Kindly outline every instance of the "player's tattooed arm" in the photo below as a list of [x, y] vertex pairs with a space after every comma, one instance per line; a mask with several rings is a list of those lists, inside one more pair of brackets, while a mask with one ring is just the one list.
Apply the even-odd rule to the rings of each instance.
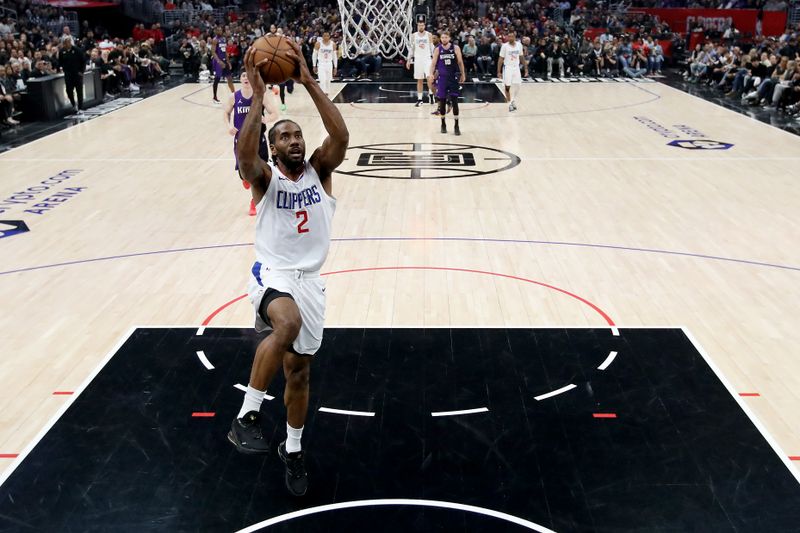
[[240, 175], [250, 183], [254, 202], [258, 204], [267, 190], [271, 176], [271, 170], [268, 164], [261, 159], [258, 152], [262, 134], [262, 111], [264, 95], [266, 89], [258, 68], [252, 47], [245, 53], [244, 64], [249, 80], [254, 93], [250, 109], [240, 131], [237, 147], [237, 155]]
[[317, 172], [326, 193], [332, 196], [332, 172], [341, 164], [344, 159], [349, 142], [349, 132], [342, 116], [338, 109], [322, 91], [319, 85], [310, 73], [299, 46], [292, 41], [291, 45], [294, 51], [292, 55], [299, 67], [293, 79], [305, 86], [320, 115], [328, 135], [320, 147], [315, 150], [309, 161]]

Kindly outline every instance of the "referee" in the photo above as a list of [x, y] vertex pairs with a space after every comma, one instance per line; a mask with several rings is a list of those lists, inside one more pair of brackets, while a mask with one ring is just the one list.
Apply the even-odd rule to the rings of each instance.
[[[83, 51], [78, 47], [73, 45], [72, 37], [66, 35], [61, 38], [62, 47], [58, 58], [63, 70], [66, 88], [67, 96], [75, 112], [80, 114], [83, 107], [83, 76], [86, 66], [86, 57]], [[75, 105], [75, 97], [72, 90], [77, 91], [77, 96], [78, 106]]]

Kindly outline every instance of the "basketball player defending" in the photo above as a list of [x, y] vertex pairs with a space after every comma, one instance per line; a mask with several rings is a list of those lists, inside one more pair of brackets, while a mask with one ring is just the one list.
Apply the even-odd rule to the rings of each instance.
[[[522, 43], [516, 40], [516, 35], [514, 31], [508, 33], [508, 41], [502, 45], [499, 53], [498, 68], [498, 78], [501, 78], [505, 87], [505, 92], [506, 102], [509, 103], [509, 112], [517, 111], [516, 98], [522, 83], [520, 71], [520, 64], [523, 53]], [[524, 64], [525, 77], [528, 77], [528, 65]]]
[[317, 40], [312, 56], [312, 61], [314, 69], [314, 73], [318, 75], [319, 84], [326, 96], [330, 96], [332, 79], [336, 76], [338, 63], [336, 43], [332, 41], [329, 32], [324, 32], [321, 40]]
[[227, 57], [227, 43], [222, 31], [222, 27], [215, 27], [215, 35], [211, 42], [212, 56], [212, 64], [214, 72], [213, 91], [213, 104], [220, 104], [217, 94], [218, 85], [222, 77], [226, 78], [228, 87], [231, 93], [235, 91], [232, 79], [232, 73], [230, 61]]
[[435, 104], [434, 93], [432, 89], [432, 81], [427, 77], [430, 70], [433, 46], [432, 33], [425, 31], [425, 22], [421, 21], [418, 24], [418, 32], [413, 33], [410, 40], [413, 50], [410, 50], [406, 65], [409, 70], [413, 63], [414, 69], [414, 77], [417, 81], [417, 101], [414, 107], [420, 107], [423, 103], [423, 80], [427, 79], [428, 92], [430, 104]]
[[465, 81], [465, 70], [460, 47], [450, 42], [449, 32], [442, 32], [440, 36], [441, 43], [434, 50], [432, 61], [432, 67], [429, 73], [429, 83], [433, 83], [434, 73], [438, 73], [437, 88], [437, 96], [439, 103], [439, 113], [441, 117], [441, 133], [447, 133], [445, 118], [446, 108], [446, 102], [449, 98], [452, 105], [453, 115], [455, 120], [454, 135], [461, 135], [459, 127], [459, 111], [458, 100], [460, 93], [460, 84]]
[[265, 162], [258, 154], [261, 131], [261, 110], [265, 86], [258, 72], [252, 48], [246, 52], [244, 63], [254, 94], [250, 110], [240, 134], [238, 153], [240, 173], [251, 185], [251, 192], [257, 208], [255, 246], [257, 262], [252, 267], [248, 293], [255, 310], [255, 327], [258, 332], [273, 330], [257, 347], [244, 401], [227, 437], [241, 453], [259, 454], [268, 453], [268, 445], [262, 433], [260, 407], [267, 387], [281, 366], [286, 378], [284, 398], [287, 414], [287, 439], [278, 446], [278, 453], [286, 466], [285, 482], [290, 494], [298, 496], [305, 495], [308, 486], [301, 441], [309, 400], [309, 379], [312, 357], [321, 346], [325, 309], [325, 285], [318, 273], [328, 254], [332, 219], [337, 204], [332, 195], [332, 172], [343, 162], [349, 141], [349, 133], [340, 112], [324, 94], [305, 63], [299, 46], [292, 42], [293, 53], [287, 53], [299, 65], [294, 78], [304, 86], [319, 112], [328, 136], [307, 160], [304, 136], [299, 126], [291, 120], [281, 120], [273, 125], [268, 134], [273, 163]]
[[[224, 106], [224, 121], [230, 135], [234, 136], [234, 153], [236, 161], [235, 170], [239, 170], [237, 147], [239, 135], [251, 105], [254, 92], [247, 77], [247, 72], [240, 74], [241, 88], [229, 97]], [[269, 160], [269, 149], [265, 135], [267, 125], [276, 122], [279, 117], [273, 91], [266, 91], [263, 98], [262, 121], [259, 149], [259, 156], [265, 160]], [[256, 216], [256, 211], [254, 201], [251, 197], [249, 216]], [[248, 181], [241, 179], [245, 189], [249, 189], [250, 185]]]

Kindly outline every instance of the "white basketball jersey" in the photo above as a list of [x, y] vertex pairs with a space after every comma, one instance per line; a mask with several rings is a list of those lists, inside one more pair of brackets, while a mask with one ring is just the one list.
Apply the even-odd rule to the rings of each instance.
[[318, 59], [319, 63], [333, 64], [334, 44], [333, 39], [327, 45], [322, 41], [320, 41], [320, 45], [318, 51]]
[[306, 160], [303, 175], [295, 182], [283, 175], [274, 163], [269, 163], [272, 170], [272, 176], [267, 191], [257, 206], [255, 246], [257, 261], [272, 270], [291, 270], [318, 271], [325, 262], [329, 250], [332, 219], [335, 211], [336, 200], [326, 194], [317, 173], [311, 164]]
[[432, 58], [433, 53], [431, 48], [430, 33], [426, 31], [422, 34], [415, 32], [412, 36], [412, 41], [414, 48], [414, 59], [427, 59]]
[[504, 58], [504, 66], [516, 68], [519, 68], [520, 64], [520, 59], [522, 55], [523, 49], [522, 45], [520, 41], [516, 41], [514, 45], [508, 43], [504, 43], [501, 48], [499, 56]]

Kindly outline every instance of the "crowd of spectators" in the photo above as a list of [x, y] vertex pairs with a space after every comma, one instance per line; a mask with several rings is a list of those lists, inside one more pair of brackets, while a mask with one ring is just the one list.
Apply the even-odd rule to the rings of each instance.
[[779, 37], [759, 38], [750, 45], [740, 45], [730, 41], [710, 42], [696, 45], [688, 58], [683, 76], [688, 82], [708, 85], [728, 97], [740, 98], [742, 103], [769, 108], [792, 115], [799, 115], [798, 102], [800, 98], [800, 28], [792, 33], [788, 31]]
[[[13, 107], [29, 78], [58, 73], [64, 36], [85, 53], [87, 66], [99, 69], [106, 94], [114, 95], [124, 91], [136, 92], [142, 83], [154, 82], [169, 73], [167, 41], [175, 44], [170, 48], [183, 66], [185, 77], [196, 80], [211, 69], [211, 45], [215, 28], [221, 27], [234, 72], [238, 70], [244, 51], [255, 38], [271, 33], [281, 33], [297, 40], [309, 64], [316, 41], [327, 30], [337, 44], [342, 42], [341, 20], [336, 0], [285, 0], [263, 3], [257, 12], [228, 12], [220, 23], [220, 8], [226, 0], [166, 0], [162, 10], [185, 12], [163, 24], [136, 24], [129, 37], [109, 37], [107, 29], [83, 24], [77, 36], [58, 24], [66, 21], [62, 9], [25, 0], [11, 0], [19, 18], [0, 20], [0, 80], [3, 115], [0, 120], [13, 124]], [[666, 59], [663, 43], [670, 42], [674, 55], [681, 56], [683, 40], [658, 19], [641, 12], [611, 11], [608, 2], [593, 0], [568, 1], [564, 0], [438, 0], [427, 24], [431, 32], [449, 31], [455, 43], [461, 46], [469, 77], [492, 78], [497, 69], [499, 49], [512, 29], [523, 44], [524, 59], [532, 76], [545, 78], [588, 75], [592, 76], [627, 77], [660, 76]], [[751, 102], [755, 90], [762, 104], [779, 96], [790, 108], [794, 92], [779, 88], [792, 82], [797, 61], [767, 39], [755, 44], [752, 49], [734, 45], [732, 36], [719, 36], [721, 43], [692, 52], [686, 77], [701, 83], [712, 83], [726, 92], [741, 93]], [[338, 71], [343, 78], [380, 76], [382, 59], [377, 49], [365, 44], [362, 49], [347, 51], [353, 59], [340, 59]], [[733, 0], [725, 2], [669, 0], [658, 5], [720, 7], [751, 5], [765, 9], [779, 5], [782, 0]], [[786, 37], [776, 42], [796, 47], [796, 38]], [[651, 5], [650, 0], [637, 0], [637, 5]], [[583, 38], [588, 29], [594, 38]], [[740, 74], [744, 69], [753, 74]]]

